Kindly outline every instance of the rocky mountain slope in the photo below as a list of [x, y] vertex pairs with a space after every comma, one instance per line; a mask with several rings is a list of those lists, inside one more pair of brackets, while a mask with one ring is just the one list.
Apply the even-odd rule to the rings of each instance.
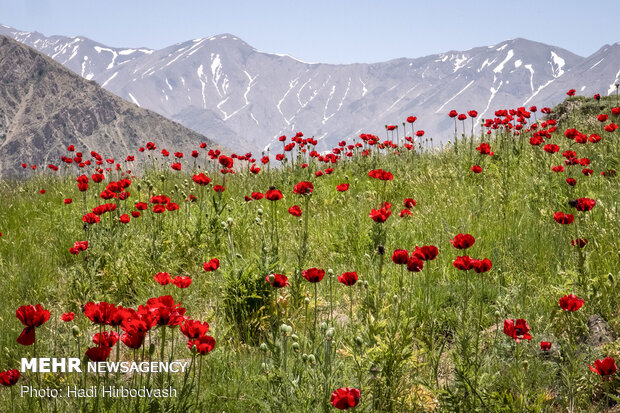
[[94, 147], [104, 155], [124, 158], [129, 154], [135, 154], [140, 146], [151, 140], [172, 149], [194, 149], [202, 141], [214, 144], [202, 135], [151, 111], [136, 106], [103, 89], [95, 82], [84, 79], [43, 54], [12, 39], [0, 35], [0, 175], [19, 175], [22, 163], [46, 165], [50, 163], [58, 164], [61, 154], [66, 154], [67, 146], [73, 144], [86, 154]]

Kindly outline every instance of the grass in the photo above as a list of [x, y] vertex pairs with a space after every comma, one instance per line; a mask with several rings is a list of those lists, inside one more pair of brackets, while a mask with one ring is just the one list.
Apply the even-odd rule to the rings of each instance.
[[[236, 174], [221, 175], [203, 152], [197, 166], [215, 181], [204, 189], [192, 183], [193, 160], [184, 160], [182, 172], [172, 171], [165, 160], [141, 162], [149, 168], [131, 181], [129, 200], [118, 201], [118, 210], [101, 216], [101, 222], [86, 228], [81, 220], [86, 207], [75, 183], [76, 169], [69, 167], [61, 174], [38, 170], [29, 180], [0, 182], [0, 287], [3, 304], [0, 310], [0, 369], [19, 368], [20, 357], [31, 357], [34, 349], [15, 342], [23, 327], [14, 314], [21, 305], [40, 303], [52, 313], [49, 322], [36, 329], [38, 356], [81, 357], [98, 329], [83, 315], [80, 307], [90, 300], [136, 308], [150, 298], [170, 294], [186, 308], [188, 317], [208, 322], [217, 347], [203, 358], [201, 390], [197, 392], [197, 378], [185, 381], [182, 374], [152, 378], [151, 387], [176, 387], [179, 397], [167, 399], [38, 399], [19, 396], [19, 385], [39, 386], [33, 373], [22, 374], [12, 403], [9, 388], [0, 389], [3, 405], [29, 411], [135, 411], [320, 411], [332, 409], [329, 396], [336, 388], [355, 387], [362, 391], [357, 411], [602, 411], [618, 402], [619, 378], [604, 382], [587, 367], [597, 359], [620, 356], [620, 346], [616, 341], [597, 347], [588, 344], [587, 318], [599, 314], [616, 334], [620, 333], [620, 260], [619, 179], [600, 176], [601, 171], [618, 168], [620, 132], [603, 132], [595, 116], [617, 105], [613, 96], [597, 102], [576, 96], [554, 109], [561, 122], [549, 143], [559, 144], [561, 151], [551, 155], [527, 142], [531, 132], [519, 138], [502, 129], [485, 138], [495, 155], [478, 155], [480, 137], [460, 139], [457, 153], [451, 144], [441, 151], [384, 151], [369, 157], [344, 158], [335, 165], [310, 160], [308, 167], [266, 168], [255, 176], [243, 165]], [[131, 375], [41, 374], [41, 387], [105, 383], [132, 386]], [[437, 245], [440, 254], [417, 273], [404, 270], [389, 259], [396, 248], [412, 250], [419, 245]], [[118, 223], [118, 215], [132, 211], [134, 203], [164, 193], [181, 207], [158, 215], [148, 210], [128, 224]], [[551, 172], [551, 165], [564, 164], [563, 151], [570, 148], [592, 161], [593, 176], [584, 176], [578, 164], [561, 173]], [[458, 255], [490, 259], [494, 267], [487, 273], [461, 272], [451, 264]], [[533, 339], [517, 343], [502, 332], [504, 319], [527, 319]], [[168, 334], [164, 343], [166, 357], [175, 349], [175, 359], [193, 359], [182, 334]], [[151, 277], [162, 271], [193, 277], [188, 289], [158, 285]], [[562, 131], [570, 127], [603, 136], [601, 143], [580, 145], [566, 139]], [[99, 193], [121, 174], [112, 171], [100, 185], [91, 182], [85, 198], [88, 210], [100, 204]], [[560, 310], [558, 298], [572, 293], [585, 300], [584, 307], [574, 313]], [[252, 191], [265, 192], [272, 186], [284, 192], [282, 201], [245, 201]], [[456, 250], [449, 241], [458, 233], [471, 233], [477, 241], [468, 250]], [[392, 203], [392, 215], [381, 225], [367, 215], [385, 201]], [[156, 327], [145, 341], [147, 360], [150, 345], [154, 346], [153, 360], [159, 360], [162, 327]], [[580, 196], [597, 200], [592, 212], [576, 212], [567, 202]], [[292, 286], [277, 291], [264, 280], [270, 273], [285, 273]], [[312, 267], [326, 270], [325, 278], [315, 286], [301, 278], [301, 271]], [[337, 282], [336, 276], [349, 270], [359, 273], [359, 282], [350, 288]], [[312, 181], [315, 188], [309, 198], [291, 193], [299, 181]], [[380, 168], [393, 172], [394, 180], [384, 182], [368, 177], [368, 170]], [[573, 225], [559, 225], [552, 217], [557, 210], [576, 215]], [[398, 217], [405, 197], [417, 200], [410, 217]], [[89, 249], [76, 256], [68, 252], [75, 241], [89, 240]], [[204, 272], [202, 263], [216, 257], [222, 262], [218, 271]], [[582, 251], [569, 244], [575, 238], [589, 239]], [[300, 219], [286, 211], [295, 203], [304, 211]], [[61, 313], [75, 311], [75, 321], [60, 322]], [[333, 166], [334, 172], [316, 178], [313, 172]], [[539, 341], [552, 341], [552, 351], [540, 351]], [[133, 353], [122, 345], [121, 359], [130, 360]], [[219, 196], [210, 187], [222, 183], [226, 190]], [[574, 188], [565, 183], [567, 175], [579, 180]], [[350, 183], [349, 191], [337, 192], [337, 184]], [[476, 163], [484, 169], [480, 175], [469, 170]], [[199, 199], [195, 203], [184, 202], [191, 193]], [[307, 220], [307, 245], [303, 245]]]

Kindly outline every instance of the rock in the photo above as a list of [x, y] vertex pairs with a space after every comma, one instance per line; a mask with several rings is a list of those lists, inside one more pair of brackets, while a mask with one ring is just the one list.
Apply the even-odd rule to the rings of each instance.
[[587, 324], [589, 331], [589, 336], [587, 342], [589, 346], [595, 347], [599, 347], [604, 344], [612, 342], [616, 340], [616, 336], [614, 332], [610, 327], [608, 323], [599, 315], [594, 314], [589, 317]]

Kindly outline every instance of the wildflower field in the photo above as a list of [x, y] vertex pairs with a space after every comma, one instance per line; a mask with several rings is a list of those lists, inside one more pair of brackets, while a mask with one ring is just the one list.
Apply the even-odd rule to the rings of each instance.
[[[423, 134], [424, 120], [409, 116], [376, 135], [366, 134], [343, 141], [329, 153], [316, 153], [310, 130], [280, 139], [279, 145], [261, 156], [223, 154], [197, 142], [195, 152], [185, 154], [157, 146], [157, 136], [133, 153], [115, 159], [75, 144], [53, 165], [32, 165], [24, 158], [28, 179], [0, 181], [0, 399], [1, 411], [44, 412], [313, 412], [349, 409], [359, 412], [494, 412], [619, 411], [620, 307], [620, 181], [617, 174], [620, 158], [620, 107], [616, 96], [583, 98], [570, 91], [567, 100], [556, 108], [498, 110], [493, 118], [481, 120], [475, 110], [445, 113], [455, 122], [455, 137], [439, 148]], [[21, 358], [76, 358], [96, 362], [186, 361], [186, 371], [166, 373], [20, 372]], [[176, 389], [173, 397], [68, 397], [66, 389], [94, 387]], [[64, 389], [62, 396], [24, 394], [22, 388]]]

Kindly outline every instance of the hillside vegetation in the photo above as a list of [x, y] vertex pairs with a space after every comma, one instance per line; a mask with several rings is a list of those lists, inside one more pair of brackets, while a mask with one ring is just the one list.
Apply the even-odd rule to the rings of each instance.
[[[620, 132], [609, 125], [620, 123], [617, 97], [570, 97], [546, 116], [526, 109], [500, 115], [486, 128], [455, 120], [459, 139], [435, 151], [424, 135], [413, 142], [399, 139], [414, 133], [415, 121], [375, 137], [355, 138], [341, 146], [339, 156], [309, 156], [313, 146], [299, 134], [284, 160], [252, 164], [251, 156], [233, 160], [197, 147], [198, 157], [161, 156], [160, 148], [133, 153], [135, 162], [118, 161], [83, 167], [63, 162], [55, 172], [39, 165], [25, 181], [0, 181], [0, 370], [19, 369], [20, 357], [85, 357], [86, 348], [104, 347], [93, 343], [93, 335], [105, 331], [126, 335], [108, 350], [108, 360], [187, 360], [192, 364], [188, 374], [22, 374], [15, 387], [0, 389], [1, 405], [24, 411], [163, 411], [292, 412], [326, 411], [357, 404], [356, 411], [559, 411], [592, 412], [618, 408], [619, 374], [593, 373], [595, 360], [620, 359], [620, 287], [620, 221], [618, 217]], [[102, 385], [178, 389], [176, 398], [20, 398], [21, 384], [39, 388]], [[15, 317], [18, 307], [39, 304], [51, 314], [41, 326], [28, 327]], [[200, 355], [188, 348], [188, 338], [180, 331], [187, 318], [209, 323], [196, 337]], [[133, 309], [115, 321], [101, 312], [102, 302]], [[36, 343], [23, 346], [16, 341], [27, 327], [36, 330]], [[131, 325], [150, 320], [155, 324], [146, 332], [133, 332]], [[100, 184], [92, 180], [97, 168], [111, 167]], [[93, 218], [92, 209], [105, 203], [110, 211]], [[127, 170], [139, 162], [146, 171], [135, 177]], [[133, 350], [123, 343], [132, 339], [142, 345]], [[69, 311], [76, 315], [70, 322], [60, 318]], [[552, 343], [543, 351], [541, 342]]]

